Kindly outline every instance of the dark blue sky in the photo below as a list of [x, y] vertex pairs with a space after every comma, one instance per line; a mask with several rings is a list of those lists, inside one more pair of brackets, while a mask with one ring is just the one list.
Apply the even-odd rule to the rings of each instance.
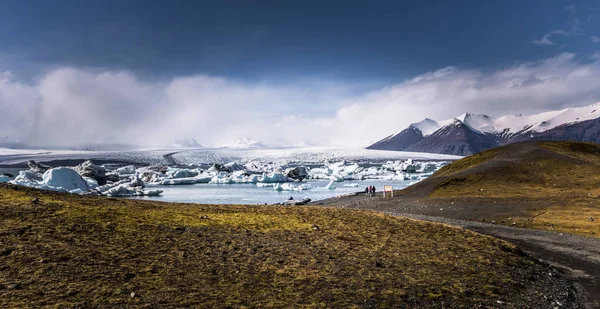
[[491, 70], [521, 62], [543, 59], [565, 51], [587, 56], [600, 48], [600, 43], [594, 43], [593, 36], [600, 37], [600, 6], [597, 2], [537, 1], [285, 1], [121, 1], [60, 1], [4, 0], [0, 9], [0, 71], [9, 70], [18, 76], [36, 76], [55, 66], [68, 66], [130, 70], [148, 78], [168, 78], [173, 76], [203, 73], [245, 80], [292, 81], [299, 78], [314, 77], [350, 81], [395, 82], [447, 66]]

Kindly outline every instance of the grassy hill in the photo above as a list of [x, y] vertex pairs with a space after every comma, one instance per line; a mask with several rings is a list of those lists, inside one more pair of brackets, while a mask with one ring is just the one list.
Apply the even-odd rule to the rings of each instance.
[[556, 299], [564, 303], [573, 290], [558, 276], [548, 276], [549, 268], [521, 254], [518, 249], [506, 242], [448, 226], [392, 217], [372, 212], [315, 207], [256, 206], [214, 206], [89, 197], [48, 192], [0, 184], [0, 308], [29, 307], [158, 307], [257, 308], [290, 307], [320, 308], [459, 307], [493, 307], [503, 303], [510, 307], [547, 308]]
[[489, 208], [487, 212], [481, 213], [479, 219], [486, 218], [504, 223], [536, 228], [556, 230], [596, 237], [600, 236], [600, 145], [592, 143], [572, 142], [523, 142], [492, 149], [457, 161], [442, 168], [430, 178], [399, 193], [407, 197], [424, 197], [435, 200], [455, 200], [461, 203], [481, 204], [481, 208]]

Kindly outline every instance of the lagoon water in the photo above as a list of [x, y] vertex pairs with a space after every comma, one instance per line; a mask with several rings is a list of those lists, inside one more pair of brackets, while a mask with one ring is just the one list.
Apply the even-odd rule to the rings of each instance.
[[[297, 200], [305, 198], [309, 198], [313, 201], [349, 194], [360, 191], [364, 191], [365, 187], [372, 185], [375, 186], [378, 191], [382, 190], [384, 185], [391, 185], [396, 189], [404, 188], [412, 181], [386, 180], [349, 181], [334, 183], [335, 189], [331, 190], [323, 188], [328, 184], [328, 181], [320, 180], [316, 181], [303, 182], [302, 185], [309, 184], [313, 188], [309, 190], [297, 191], [277, 191], [271, 187], [258, 187], [254, 184], [202, 184], [167, 186], [153, 186], [152, 189], [159, 189], [164, 191], [162, 196], [154, 197], [133, 197], [137, 199], [148, 199], [160, 201], [171, 202], [215, 204], [271, 204], [280, 203], [291, 197]], [[358, 187], [344, 187], [343, 184], [358, 183]], [[298, 182], [293, 184], [297, 186]]]
[[[401, 181], [403, 180], [380, 180], [374, 179], [361, 181], [352, 180], [334, 183], [335, 189], [331, 190], [324, 188], [329, 182], [328, 180], [317, 180], [305, 181], [301, 183], [291, 183], [295, 186], [309, 184], [312, 189], [300, 191], [277, 191], [272, 187], [259, 187], [254, 184], [205, 184], [158, 186], [151, 186], [147, 189], [159, 189], [164, 191], [161, 196], [153, 197], [131, 197], [135, 199], [146, 199], [169, 202], [212, 204], [274, 204], [281, 203], [290, 197], [299, 200], [305, 198], [309, 198], [313, 201], [321, 200], [338, 196], [350, 194], [364, 190], [366, 186], [374, 185], [380, 195], [384, 185], [392, 185], [394, 189], [401, 189], [406, 187], [415, 180]], [[5, 173], [18, 174], [19, 170], [23, 170], [23, 168], [0, 168], [0, 174]], [[343, 186], [352, 183], [357, 183], [359, 187], [347, 187]]]

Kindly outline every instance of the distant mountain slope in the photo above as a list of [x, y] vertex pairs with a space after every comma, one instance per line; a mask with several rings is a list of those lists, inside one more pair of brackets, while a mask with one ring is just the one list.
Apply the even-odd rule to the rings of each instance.
[[547, 131], [536, 134], [530, 138], [533, 140], [563, 140], [580, 141], [600, 143], [600, 118], [594, 119], [576, 123], [563, 125]]
[[497, 145], [496, 137], [491, 134], [484, 134], [474, 131], [457, 118], [454, 122], [439, 129], [432, 134], [409, 146], [404, 150], [409, 151], [447, 154], [464, 156], [479, 152], [483, 150], [491, 148]]
[[424, 138], [423, 134], [420, 129], [413, 125], [412, 125], [398, 133], [391, 135], [372, 145], [366, 148], [368, 149], [385, 150], [391, 150], [406, 149], [410, 146], [420, 141]]
[[423, 152], [458, 155], [470, 155], [491, 148], [519, 141], [534, 140], [563, 140], [600, 142], [600, 102], [589, 106], [552, 111], [533, 115], [511, 115], [495, 118], [480, 114], [471, 114], [467, 113], [451, 119], [440, 121], [432, 120], [428, 118], [412, 125], [396, 134], [387, 137], [366, 148], [371, 149]]

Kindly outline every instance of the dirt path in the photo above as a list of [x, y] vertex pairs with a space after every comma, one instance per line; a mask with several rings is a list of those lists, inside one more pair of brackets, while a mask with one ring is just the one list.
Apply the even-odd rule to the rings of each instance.
[[346, 203], [339, 201], [322, 201], [317, 204], [348, 208], [371, 209], [392, 215], [443, 223], [468, 229], [480, 233], [506, 240], [520, 247], [526, 254], [551, 265], [560, 270], [566, 277], [572, 281], [578, 290], [584, 308], [600, 308], [600, 239], [586, 237], [569, 234], [496, 225], [478, 222], [454, 219], [403, 212], [407, 208], [399, 207], [395, 209], [389, 205], [382, 207], [372, 200], [366, 203], [356, 203], [360, 196], [351, 197], [352, 203]]

